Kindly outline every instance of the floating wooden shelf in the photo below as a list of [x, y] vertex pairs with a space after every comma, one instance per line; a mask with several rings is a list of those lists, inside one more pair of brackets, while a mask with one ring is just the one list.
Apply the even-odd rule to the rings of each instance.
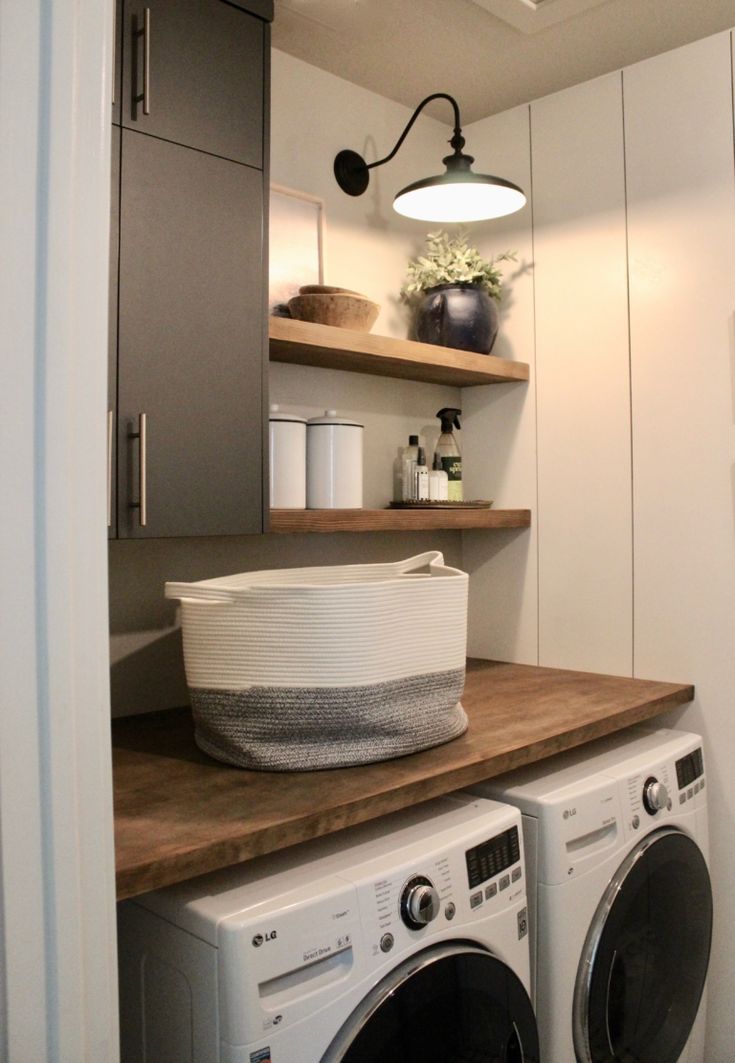
[[464, 386], [526, 381], [529, 377], [529, 366], [525, 363], [407, 340], [403, 340], [285, 318], [270, 317], [270, 359], [276, 361], [414, 380], [460, 387]]
[[531, 525], [531, 511], [526, 509], [501, 510], [487, 509], [446, 510], [356, 509], [302, 510], [277, 509], [270, 512], [270, 531], [275, 533], [401, 531], [523, 528]]
[[118, 896], [124, 898], [220, 868], [404, 808], [584, 743], [653, 717], [693, 699], [692, 686], [483, 661], [470, 662], [462, 701], [469, 718], [468, 733], [444, 745], [405, 757], [358, 767], [309, 772], [275, 773], [242, 770], [217, 763], [195, 747], [190, 711], [182, 709], [113, 720], [116, 852]]

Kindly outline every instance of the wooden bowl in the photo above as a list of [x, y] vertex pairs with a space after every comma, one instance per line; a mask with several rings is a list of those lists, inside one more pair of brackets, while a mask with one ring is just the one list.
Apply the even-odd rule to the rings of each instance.
[[299, 288], [299, 294], [303, 295], [310, 294], [345, 294], [360, 295], [362, 294], [350, 289], [346, 289], [339, 287], [324, 285], [305, 285]]
[[292, 318], [360, 331], [369, 332], [378, 316], [380, 306], [363, 296], [344, 292], [310, 293], [297, 296], [290, 299], [288, 305]]

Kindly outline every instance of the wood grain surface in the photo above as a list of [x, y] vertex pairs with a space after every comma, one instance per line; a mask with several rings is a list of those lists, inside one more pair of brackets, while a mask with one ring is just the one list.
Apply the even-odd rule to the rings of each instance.
[[346, 532], [397, 531], [521, 528], [531, 526], [531, 511], [523, 509], [503, 510], [485, 509], [481, 510], [381, 509], [337, 509], [317, 510], [275, 509], [270, 511], [270, 531], [276, 533], [319, 532], [323, 533]]
[[408, 340], [373, 335], [369, 333], [278, 317], [270, 317], [270, 359], [276, 361], [458, 386], [525, 381], [529, 379], [529, 367], [526, 363]]
[[469, 661], [463, 702], [471, 724], [466, 734], [440, 747], [390, 761], [345, 769], [283, 774], [241, 770], [217, 763], [195, 746], [189, 710], [181, 709], [113, 721], [116, 853], [118, 898], [125, 898], [297, 843], [406, 807], [543, 758], [655, 716], [694, 698], [693, 686], [485, 661]]

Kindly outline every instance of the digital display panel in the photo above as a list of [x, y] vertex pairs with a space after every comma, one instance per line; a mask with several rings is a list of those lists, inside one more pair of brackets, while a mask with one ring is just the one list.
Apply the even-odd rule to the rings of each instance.
[[465, 852], [469, 887], [472, 889], [516, 863], [520, 860], [520, 845], [518, 828], [515, 826]]
[[704, 771], [702, 749], [700, 747], [686, 756], [676, 761], [677, 780], [679, 789], [687, 788], [691, 783], [702, 775]]

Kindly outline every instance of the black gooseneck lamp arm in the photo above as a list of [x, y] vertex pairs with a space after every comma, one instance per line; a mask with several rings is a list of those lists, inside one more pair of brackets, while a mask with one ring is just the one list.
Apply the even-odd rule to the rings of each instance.
[[454, 109], [454, 134], [449, 142], [454, 152], [443, 160], [447, 168], [467, 170], [475, 159], [462, 153], [465, 141], [462, 135], [459, 107], [455, 99], [446, 93], [436, 93], [427, 97], [418, 105], [391, 152], [385, 158], [369, 164], [356, 152], [346, 149], [339, 152], [334, 161], [334, 174], [341, 189], [349, 195], [358, 196], [364, 193], [369, 183], [369, 171], [392, 160], [400, 148], [422, 110], [431, 102], [437, 99], [446, 99]]

